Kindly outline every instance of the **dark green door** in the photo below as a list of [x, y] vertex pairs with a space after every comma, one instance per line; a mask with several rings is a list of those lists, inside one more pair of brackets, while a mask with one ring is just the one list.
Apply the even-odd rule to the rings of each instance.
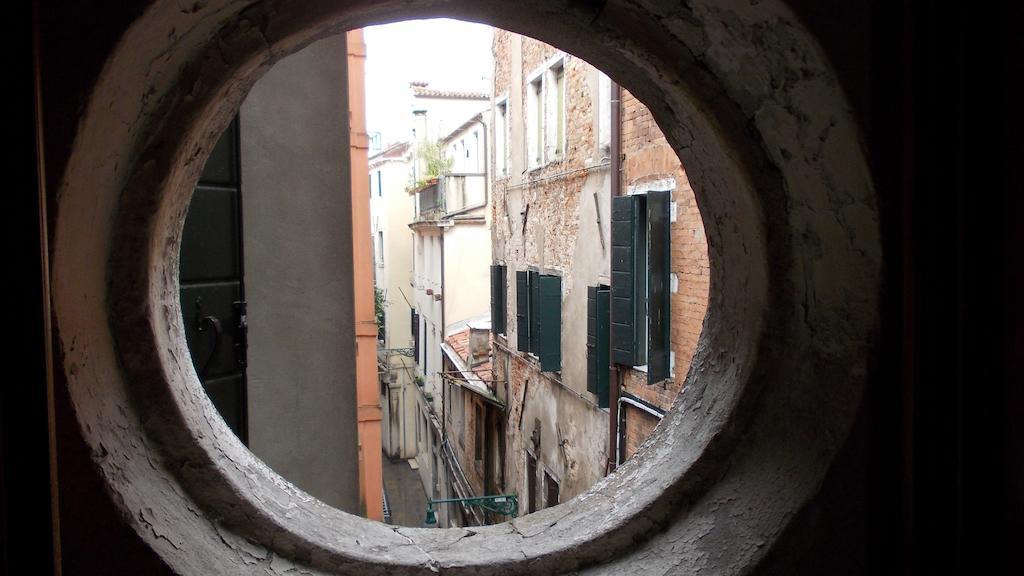
[[228, 425], [243, 442], [247, 444], [246, 367], [246, 316], [243, 277], [241, 199], [239, 153], [239, 126], [237, 116], [221, 137], [205, 166], [193, 196], [184, 227], [180, 256], [180, 294], [186, 337], [196, 371], [207, 393]]

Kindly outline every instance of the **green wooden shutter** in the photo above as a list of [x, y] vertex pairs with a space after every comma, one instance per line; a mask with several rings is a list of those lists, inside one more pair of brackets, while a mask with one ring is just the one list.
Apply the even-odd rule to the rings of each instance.
[[644, 321], [643, 303], [638, 301], [637, 261], [642, 257], [643, 245], [640, 198], [636, 196], [623, 196], [612, 198], [611, 233], [611, 358], [613, 362], [626, 365], [643, 365], [638, 331]]
[[544, 275], [537, 275], [537, 286], [538, 300], [536, 309], [538, 332], [536, 353], [540, 361], [541, 371], [561, 371], [561, 280], [560, 276]]
[[647, 348], [648, 384], [661, 382], [669, 377], [670, 363], [670, 251], [670, 193], [665, 191], [652, 191], [647, 194], [646, 202], [647, 214], [647, 267], [648, 271], [647, 286]]
[[540, 284], [538, 279], [539, 273], [535, 271], [529, 271], [528, 276], [528, 322], [530, 327], [529, 331], [528, 350], [532, 353], [537, 354], [539, 349], [538, 338], [540, 332], [538, 323], [539, 321], [538, 306], [540, 301], [540, 294], [539, 292]]
[[598, 286], [588, 286], [587, 309], [587, 333], [586, 350], [587, 372], [587, 390], [593, 394], [597, 394], [597, 350], [598, 345], [597, 324], [598, 319], [597, 302], [597, 298]]
[[610, 321], [609, 310], [610, 289], [606, 286], [594, 286], [588, 288], [587, 369], [587, 384], [588, 390], [597, 396], [599, 407], [606, 409], [609, 405], [610, 357], [609, 328]]
[[610, 317], [610, 289], [606, 286], [600, 286], [597, 292], [597, 338], [598, 342], [596, 358], [597, 362], [597, 379], [596, 377], [598, 404], [601, 408], [609, 408], [610, 368], [610, 344], [609, 339]]
[[521, 352], [529, 352], [530, 327], [529, 316], [529, 276], [527, 271], [516, 271], [516, 284], [517, 304], [516, 308], [517, 350]]
[[502, 334], [506, 333], [506, 279], [505, 266], [499, 265], [492, 265], [490, 278], [491, 284], [491, 313], [492, 331], [496, 334]]

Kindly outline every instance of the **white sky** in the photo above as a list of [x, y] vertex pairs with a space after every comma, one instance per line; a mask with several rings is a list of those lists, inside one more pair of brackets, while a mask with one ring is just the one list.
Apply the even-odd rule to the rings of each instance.
[[431, 88], [469, 90], [490, 93], [493, 67], [492, 44], [492, 27], [448, 19], [408, 21], [364, 28], [364, 37], [367, 47], [366, 74], [366, 100], [368, 133], [381, 132], [383, 145], [407, 139], [411, 136], [411, 93], [407, 84], [413, 81], [427, 81]]

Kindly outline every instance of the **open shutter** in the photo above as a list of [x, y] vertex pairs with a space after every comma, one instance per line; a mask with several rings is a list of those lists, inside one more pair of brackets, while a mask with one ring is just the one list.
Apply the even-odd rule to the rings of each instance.
[[586, 350], [587, 372], [587, 390], [593, 394], [597, 394], [597, 352], [598, 342], [597, 327], [598, 313], [597, 309], [598, 289], [597, 285], [588, 287], [587, 308], [587, 333]]
[[638, 260], [642, 255], [643, 240], [640, 213], [640, 198], [636, 196], [623, 196], [612, 198], [611, 233], [611, 358], [613, 362], [626, 365], [640, 365], [644, 363], [639, 344], [638, 331], [644, 321], [643, 303], [638, 301], [637, 278]]
[[648, 270], [647, 287], [647, 349], [648, 383], [652, 385], [668, 378], [670, 373], [670, 199], [670, 193], [665, 191], [648, 192], [646, 201], [648, 231], [647, 236], [647, 266]]
[[606, 409], [609, 405], [609, 383], [610, 379], [609, 346], [609, 306], [610, 292], [608, 286], [594, 286], [588, 288], [587, 377], [587, 389], [597, 396], [599, 407]]
[[610, 290], [608, 286], [600, 286], [597, 292], [597, 339], [598, 343], [596, 356], [597, 364], [597, 379], [596, 377], [598, 404], [600, 408], [609, 408], [610, 366], [610, 343], [609, 339], [610, 317]]
[[528, 321], [530, 328], [529, 332], [528, 351], [537, 355], [539, 349], [538, 338], [540, 332], [539, 327], [539, 318], [538, 309], [540, 301], [540, 292], [539, 294], [540, 283], [538, 279], [539, 273], [535, 271], [528, 271]]
[[506, 334], [506, 270], [505, 266], [499, 265], [491, 265], [491, 313], [492, 331], [496, 334]]
[[539, 296], [537, 306], [537, 323], [538, 329], [536, 353], [540, 361], [541, 370], [551, 372], [561, 370], [561, 280], [560, 276], [542, 275], [537, 275], [537, 292]]
[[521, 352], [529, 352], [529, 346], [530, 329], [529, 314], [529, 276], [527, 271], [516, 271], [516, 288], [517, 302], [516, 308], [517, 350]]

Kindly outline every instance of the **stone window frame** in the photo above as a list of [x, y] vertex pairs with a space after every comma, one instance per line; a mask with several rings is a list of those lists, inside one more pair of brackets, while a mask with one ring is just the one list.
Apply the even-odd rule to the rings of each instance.
[[[456, 0], [449, 2], [306, 3], [296, 0], [262, 3], [211, 0], [188, 11], [157, 1], [141, 10], [111, 53], [88, 96], [57, 199], [52, 257], [53, 315], [73, 411], [106, 489], [131, 530], [177, 573], [236, 573], [252, 569], [248, 562], [281, 558], [319, 573], [412, 574], [441, 569], [456, 574], [620, 573], [624, 571], [749, 574], [784, 545], [783, 534], [807, 508], [850, 432], [878, 340], [881, 255], [877, 200], [849, 102], [816, 41], [787, 7], [776, 0], [725, 5], [708, 0], [673, 6], [695, 32], [677, 33], [663, 16], [636, 6], [625, 19], [617, 2], [597, 13], [565, 8], [553, 19], [548, 1], [522, 0], [512, 12], [499, 3]], [[198, 386], [183, 340], [176, 294], [177, 244], [189, 196], [203, 161], [251, 85], [273, 62], [326, 35], [367, 24], [416, 16], [463, 16], [562, 45], [599, 66], [648, 106], [689, 172], [707, 232], [713, 291], [697, 350], [678, 403], [634, 458], [579, 497], [508, 524], [474, 528], [476, 537], [457, 531], [397, 529], [357, 518], [325, 506], [285, 481], [239, 445]], [[708, 556], [701, 540], [714, 529], [716, 553]], [[805, 143], [801, 133], [822, 134]], [[796, 437], [802, 450], [786, 449]]]
[[[661, 191], [668, 192], [670, 196], [670, 210], [669, 227], [676, 222], [676, 196], [677, 188], [675, 179], [670, 177], [627, 186], [626, 193], [630, 196], [641, 196], [653, 191]], [[669, 358], [669, 378], [675, 378], [675, 352], [670, 345]], [[629, 366], [630, 369], [643, 373], [645, 378], [648, 373], [648, 363]], [[645, 347], [645, 358], [647, 344], [646, 333], [649, 328], [645, 326], [644, 331], [645, 337], [638, 340], [638, 344]], [[649, 261], [645, 258], [647, 265], [645, 272], [645, 277], [650, 278]], [[674, 273], [670, 269], [668, 276], [670, 282], [672, 282], [671, 277]], [[674, 293], [669, 285], [669, 294]]]
[[[534, 171], [561, 162], [565, 159], [568, 146], [567, 136], [568, 66], [570, 55], [562, 51], [559, 51], [529, 72], [525, 77], [524, 87], [526, 91], [526, 107], [525, 121], [528, 171]], [[552, 101], [555, 97], [551, 92], [555, 69], [561, 69], [563, 77], [563, 99], [560, 111], [552, 110]], [[558, 135], [552, 132], [559, 111], [562, 118], [561, 129], [562, 145], [563, 149], [560, 153], [555, 150]], [[539, 132], [536, 157], [531, 152], [530, 140], [534, 135], [535, 128]], [[532, 91], [535, 84], [538, 88], [537, 100], [540, 104], [534, 104]], [[540, 106], [539, 115], [535, 113], [533, 106]], [[539, 127], [535, 127], [530, 124], [535, 121], [539, 122]]]
[[506, 91], [494, 98], [495, 121], [493, 125], [495, 134], [499, 125], [498, 118], [499, 118], [498, 109], [503, 107], [505, 112], [503, 119], [501, 122], [502, 132], [500, 138], [494, 138], [495, 144], [501, 142], [501, 153], [502, 157], [498, 159], [498, 146], [494, 146], [495, 158], [495, 179], [502, 178], [507, 178], [511, 175], [509, 171], [510, 165], [510, 128], [509, 119], [511, 116], [511, 101], [508, 92]]

